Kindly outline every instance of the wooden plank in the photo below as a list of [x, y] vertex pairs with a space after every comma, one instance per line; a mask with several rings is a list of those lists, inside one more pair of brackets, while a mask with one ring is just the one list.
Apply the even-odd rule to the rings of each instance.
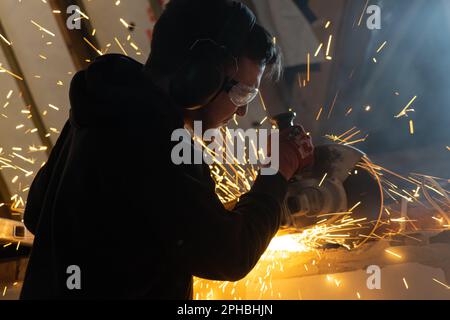
[[59, 10], [62, 14], [55, 15], [58, 26], [63, 36], [73, 62], [77, 70], [85, 69], [94, 58], [98, 56], [94, 49], [90, 47], [88, 43], [82, 38], [86, 38], [95, 48], [100, 49], [100, 48], [97, 38], [91, 34], [93, 29], [89, 20], [85, 19], [81, 19], [81, 29], [68, 30], [66, 22], [68, 18], [67, 9], [70, 5], [75, 5], [79, 7], [81, 12], [87, 14], [82, 1], [75, 0], [48, 0], [52, 10]]
[[[46, 153], [49, 155], [53, 146], [47, 134], [44, 123], [37, 108], [37, 106], [33, 97], [30, 89], [25, 79], [14, 78], [22, 94], [23, 99], [26, 105], [30, 107], [30, 112], [34, 126], [38, 129], [38, 134], [41, 140], [43, 145], [47, 147]], [[23, 72], [19, 62], [11, 46], [9, 46], [4, 42], [0, 40], [0, 47], [5, 55], [12, 72], [19, 76], [23, 76]], [[6, 31], [0, 20], [0, 34], [8, 38]]]

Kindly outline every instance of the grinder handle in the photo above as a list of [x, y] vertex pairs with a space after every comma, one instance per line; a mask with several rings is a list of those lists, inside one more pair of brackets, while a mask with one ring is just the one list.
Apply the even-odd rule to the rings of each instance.
[[[286, 129], [290, 128], [295, 126], [294, 122], [296, 118], [297, 114], [293, 111], [289, 111], [289, 112], [279, 114], [271, 118], [271, 122], [272, 124], [277, 126], [280, 131]], [[313, 168], [314, 164], [315, 163], [313, 163], [298, 171], [297, 174], [307, 171], [311, 172]]]
[[292, 111], [284, 113], [280, 114], [279, 114], [271, 118], [271, 122], [272, 124], [277, 126], [280, 131], [294, 126], [294, 121], [296, 118], [296, 113]]

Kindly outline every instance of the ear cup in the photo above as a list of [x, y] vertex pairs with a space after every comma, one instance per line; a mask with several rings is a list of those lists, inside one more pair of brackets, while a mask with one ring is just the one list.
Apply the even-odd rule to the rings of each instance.
[[187, 109], [199, 107], [208, 103], [221, 89], [225, 81], [225, 69], [228, 64], [226, 61], [232, 59], [225, 48], [218, 45], [210, 40], [199, 40], [190, 51], [189, 56], [177, 72], [171, 79], [169, 86], [169, 93], [174, 102]]
[[209, 39], [201, 39], [196, 41], [190, 49], [188, 56], [176, 73], [171, 77], [169, 85], [169, 93], [174, 102], [185, 109], [191, 109], [201, 107], [205, 105], [213, 99], [222, 89], [225, 83], [227, 69], [231, 66], [236, 69], [232, 70], [237, 73], [237, 59], [248, 37], [256, 22], [256, 18], [252, 12], [240, 2], [236, 1], [231, 1], [231, 5], [229, 9], [229, 17], [224, 26], [213, 40]]

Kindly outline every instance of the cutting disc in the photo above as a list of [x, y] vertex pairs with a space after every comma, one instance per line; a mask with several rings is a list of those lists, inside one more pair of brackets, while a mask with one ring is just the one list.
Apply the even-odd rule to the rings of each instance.
[[355, 246], [367, 241], [379, 223], [383, 206], [383, 198], [381, 184], [376, 174], [367, 166], [358, 166], [368, 160], [364, 153], [358, 149], [348, 146], [336, 144], [320, 145], [315, 148], [315, 161], [313, 166], [296, 175], [290, 183], [286, 203], [287, 211], [286, 222], [290, 227], [294, 227], [298, 230], [305, 229], [325, 220], [328, 225], [335, 223], [345, 215], [355, 220], [365, 218], [364, 222], [345, 232], [349, 235], [349, 241]]

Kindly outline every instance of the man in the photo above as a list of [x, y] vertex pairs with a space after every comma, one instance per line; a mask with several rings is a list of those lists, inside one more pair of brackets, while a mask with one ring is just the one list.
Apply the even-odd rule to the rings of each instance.
[[[229, 0], [172, 0], [155, 27], [151, 54], [145, 66], [122, 55], [110, 55], [98, 58], [88, 69], [75, 75], [70, 89], [71, 107], [70, 117], [47, 163], [38, 174], [31, 187], [24, 218], [26, 226], [35, 234], [35, 240], [21, 295], [22, 299], [75, 299], [116, 298], [185, 299], [192, 298], [192, 276], [221, 280], [239, 280], [253, 268], [280, 226], [281, 204], [285, 196], [288, 179], [311, 160], [312, 145], [305, 133], [301, 132], [307, 156], [302, 158], [298, 145], [293, 142], [290, 130], [282, 133], [280, 141], [280, 169], [277, 175], [259, 177], [250, 192], [242, 197], [233, 211], [227, 211], [217, 198], [208, 167], [204, 165], [174, 165], [171, 159], [171, 134], [175, 129], [192, 127], [193, 121], [202, 121], [204, 130], [224, 125], [235, 115], [243, 116], [253, 95], [232, 88], [246, 88], [254, 94], [266, 69], [279, 69], [279, 54], [270, 35], [259, 25], [252, 23], [238, 53], [234, 53], [238, 68], [225, 67], [226, 81], [203, 105], [177, 104], [176, 96], [192, 92], [175, 92], [181, 83], [179, 71], [182, 66], [189, 68], [192, 63], [185, 63], [198, 41], [204, 39], [211, 43], [235, 37], [234, 17], [238, 15], [250, 22], [255, 18], [246, 7]], [[208, 87], [208, 83], [194, 83], [192, 90]]]

